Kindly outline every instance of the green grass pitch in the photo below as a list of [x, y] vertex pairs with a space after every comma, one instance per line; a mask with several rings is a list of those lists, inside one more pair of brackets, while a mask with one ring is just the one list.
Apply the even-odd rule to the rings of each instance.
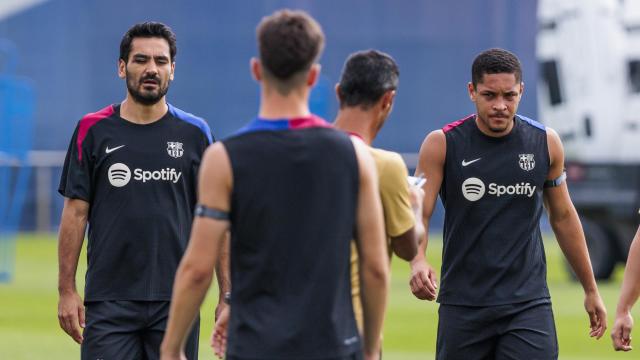
[[[24, 360], [41, 359], [79, 359], [79, 347], [59, 328], [57, 320], [57, 266], [56, 243], [53, 236], [22, 235], [18, 238], [15, 277], [11, 284], [0, 284], [0, 359]], [[560, 348], [560, 359], [569, 360], [640, 359], [640, 348], [628, 353], [616, 353], [612, 350], [609, 331], [599, 342], [588, 337], [588, 318], [583, 309], [583, 294], [580, 285], [569, 281], [563, 265], [561, 252], [553, 239], [549, 238], [545, 243], [548, 259], [548, 280], [551, 292]], [[411, 295], [408, 287], [409, 265], [395, 257], [392, 263], [392, 279], [388, 310], [385, 323], [384, 346], [384, 360], [395, 360], [434, 359], [435, 339], [437, 323], [437, 304], [417, 300]], [[213, 354], [208, 345], [216, 296], [212, 290], [202, 309], [201, 342], [200, 359], [214, 359]], [[613, 281], [599, 284], [602, 295], [609, 311], [609, 328], [612, 324], [613, 316], [619, 290], [622, 268], [618, 268]], [[430, 261], [439, 271], [441, 243], [437, 238], [430, 243], [428, 254]], [[81, 290], [86, 260], [83, 252], [78, 273], [78, 285]], [[633, 312], [639, 320], [639, 312], [637, 308]], [[640, 333], [640, 326], [634, 331]]]

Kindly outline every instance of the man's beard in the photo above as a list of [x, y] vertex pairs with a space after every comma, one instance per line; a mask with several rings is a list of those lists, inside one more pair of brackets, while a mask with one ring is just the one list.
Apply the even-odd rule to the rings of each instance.
[[[157, 103], [165, 96], [168, 91], [169, 86], [169, 82], [163, 87], [159, 77], [155, 76], [146, 76], [137, 81], [131, 77], [127, 71], [126, 76], [126, 80], [127, 88], [132, 97], [135, 102], [148, 106], [153, 105]], [[157, 90], [153, 91], [140, 91], [138, 90], [140, 86], [144, 86], [143, 82], [148, 80], [155, 80], [157, 83]]]

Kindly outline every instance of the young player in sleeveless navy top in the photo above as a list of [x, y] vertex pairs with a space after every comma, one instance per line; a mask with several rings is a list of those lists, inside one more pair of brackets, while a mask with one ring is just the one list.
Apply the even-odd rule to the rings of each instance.
[[[559, 355], [549, 293], [546, 282], [546, 263], [539, 223], [545, 205], [555, 234], [562, 249], [585, 291], [585, 307], [590, 319], [591, 336], [601, 338], [606, 328], [606, 311], [599, 294], [590, 264], [584, 236], [577, 213], [570, 200], [564, 178], [564, 155], [559, 137], [552, 129], [516, 113], [523, 91], [520, 62], [512, 53], [501, 49], [490, 49], [477, 56], [472, 67], [472, 81], [468, 85], [469, 96], [476, 106], [477, 113], [452, 123], [429, 134], [421, 147], [417, 172], [423, 172], [428, 180], [425, 186], [424, 214], [427, 230], [438, 192], [445, 209], [442, 274], [438, 298], [440, 304], [437, 345], [437, 359], [556, 359]], [[426, 262], [424, 254], [427, 244], [426, 238], [412, 264], [411, 291], [420, 299], [434, 300], [436, 294], [435, 273]]]

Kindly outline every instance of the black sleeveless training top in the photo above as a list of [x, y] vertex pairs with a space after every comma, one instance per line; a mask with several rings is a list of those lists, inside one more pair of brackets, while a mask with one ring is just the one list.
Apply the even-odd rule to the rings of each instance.
[[513, 130], [507, 135], [499, 138], [486, 136], [477, 127], [475, 114], [447, 125], [443, 128], [446, 138], [446, 156], [443, 181], [440, 194], [445, 210], [442, 274], [438, 302], [443, 304], [473, 306], [487, 306], [517, 303], [537, 299], [549, 299], [549, 294], [546, 282], [546, 262], [539, 223], [543, 210], [543, 186], [549, 171], [550, 163], [545, 125], [519, 115], [515, 116]]
[[229, 156], [233, 173], [233, 189], [231, 203], [231, 316], [228, 331], [228, 355], [237, 358], [264, 359], [322, 359], [344, 357], [362, 351], [352, 307], [349, 269], [350, 241], [354, 234], [359, 186], [358, 163], [353, 145], [348, 135], [335, 129], [317, 117], [297, 119], [269, 120], [257, 119], [223, 142]]

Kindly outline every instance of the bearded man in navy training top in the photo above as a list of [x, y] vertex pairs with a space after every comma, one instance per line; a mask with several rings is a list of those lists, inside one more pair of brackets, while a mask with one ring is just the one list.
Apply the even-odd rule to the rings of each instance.
[[[442, 277], [438, 298], [440, 304], [436, 359], [557, 359], [558, 348], [549, 292], [546, 281], [546, 261], [539, 224], [544, 204], [559, 245], [582, 285], [585, 293], [584, 305], [590, 320], [590, 336], [600, 338], [607, 327], [606, 312], [593, 275], [583, 231], [576, 211], [570, 199], [565, 181], [563, 147], [557, 133], [541, 124], [516, 113], [524, 89], [520, 62], [514, 54], [502, 49], [490, 49], [478, 55], [472, 64], [472, 80], [468, 85], [469, 96], [476, 106], [477, 113], [449, 124], [427, 135], [420, 150], [417, 173], [424, 173], [428, 180], [424, 187], [423, 219], [427, 228], [439, 193], [445, 209], [443, 248]], [[434, 272], [424, 259], [427, 242], [425, 238], [412, 265], [411, 292], [420, 299], [434, 300], [436, 294], [436, 280]]]
[[[170, 28], [161, 23], [146, 22], [134, 25], [122, 38], [118, 63], [118, 76], [126, 81], [127, 95], [124, 101], [87, 115], [80, 120], [71, 139], [58, 191], [65, 197], [59, 235], [59, 320], [61, 328], [81, 346], [81, 359], [157, 359], [167, 320], [174, 276], [180, 260], [187, 246], [196, 200], [196, 185], [198, 169], [205, 149], [214, 141], [206, 121], [166, 103], [165, 96], [175, 75], [176, 39]], [[88, 224], [87, 268], [84, 302], [77, 291], [75, 281], [78, 259]], [[198, 328], [189, 335], [186, 348], [189, 359], [196, 359], [198, 350]]]

